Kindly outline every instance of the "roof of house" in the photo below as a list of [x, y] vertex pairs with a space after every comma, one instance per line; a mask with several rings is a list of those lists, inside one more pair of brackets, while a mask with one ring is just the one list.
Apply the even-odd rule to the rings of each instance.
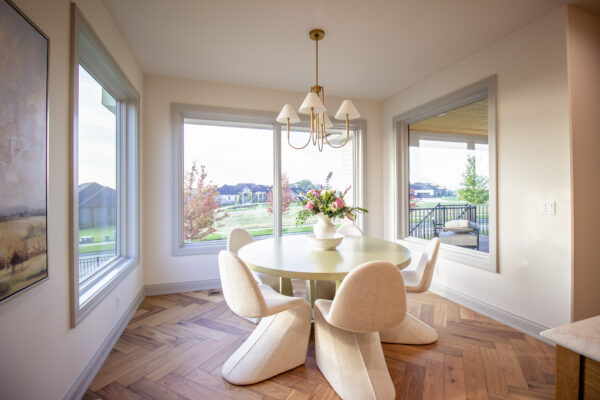
[[419, 190], [435, 190], [444, 189], [444, 187], [443, 186], [426, 183], [417, 182], [415, 183], [411, 183], [409, 186], [410, 189]]
[[261, 185], [250, 183], [239, 183], [235, 185], [223, 185], [217, 189], [220, 195], [238, 195], [247, 188], [252, 193], [262, 192], [266, 193], [270, 191], [272, 187], [271, 186]]
[[91, 182], [87, 183], [79, 184], [79, 207], [83, 208], [87, 207], [92, 208], [99, 208], [108, 207], [106, 208], [116, 207], [117, 199], [116, 190], [106, 186], [101, 185], [95, 182]]

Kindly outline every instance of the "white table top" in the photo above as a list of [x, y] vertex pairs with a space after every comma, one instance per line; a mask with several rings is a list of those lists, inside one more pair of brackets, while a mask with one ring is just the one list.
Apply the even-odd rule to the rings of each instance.
[[540, 335], [563, 347], [599, 362], [600, 362], [600, 315], [573, 323], [542, 331]]
[[410, 251], [405, 247], [399, 244], [384, 240], [366, 237], [345, 237], [341, 244], [334, 250], [320, 251], [310, 249], [306, 235], [292, 235], [279, 238], [273, 238], [255, 241], [241, 248], [238, 253], [239, 257], [254, 271], [285, 278], [312, 280], [341, 280], [354, 268], [363, 263], [371, 261], [388, 261], [402, 269], [410, 264], [411, 256]]

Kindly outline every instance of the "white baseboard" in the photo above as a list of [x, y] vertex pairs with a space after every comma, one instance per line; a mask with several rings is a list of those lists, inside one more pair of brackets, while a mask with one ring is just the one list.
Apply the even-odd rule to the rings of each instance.
[[221, 287], [220, 279], [213, 279], [207, 280], [185, 282], [169, 283], [165, 284], [147, 285], [145, 287], [145, 295], [150, 296], [168, 294], [202, 290], [216, 289]]
[[98, 372], [119, 338], [143, 300], [145, 296], [145, 289], [143, 286], [130, 305], [99, 347], [65, 396], [64, 399], [71, 400], [78, 400], [82, 398], [85, 393]]
[[529, 320], [503, 310], [489, 304], [485, 303], [444, 286], [433, 282], [429, 290], [439, 295], [477, 312], [520, 331], [540, 340], [553, 344], [538, 334], [542, 331], [549, 328]]

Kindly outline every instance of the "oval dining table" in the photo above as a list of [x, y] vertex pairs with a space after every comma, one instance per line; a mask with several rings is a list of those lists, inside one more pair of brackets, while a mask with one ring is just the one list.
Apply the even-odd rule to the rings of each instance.
[[319, 280], [336, 281], [336, 292], [344, 278], [352, 269], [363, 263], [373, 261], [386, 261], [395, 265], [400, 269], [404, 268], [410, 264], [411, 258], [410, 250], [399, 244], [385, 240], [368, 237], [345, 237], [339, 245], [334, 250], [316, 250], [311, 248], [305, 235], [290, 235], [255, 241], [244, 246], [239, 250], [238, 255], [248, 266], [251, 270], [280, 278], [280, 293], [293, 297], [291, 279], [301, 279], [307, 281], [307, 296], [312, 306], [315, 299], [315, 288], [314, 281]]

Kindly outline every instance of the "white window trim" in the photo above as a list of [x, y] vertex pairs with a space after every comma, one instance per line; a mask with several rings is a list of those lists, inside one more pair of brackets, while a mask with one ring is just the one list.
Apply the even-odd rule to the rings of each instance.
[[[274, 199], [274, 221], [273, 234], [276, 238], [282, 235], [282, 215], [280, 210], [281, 196], [281, 145], [288, 145], [282, 138], [282, 125], [275, 122], [277, 114], [270, 112], [173, 103], [171, 106], [172, 128], [172, 193], [171, 230], [172, 256], [181, 256], [211, 254], [215, 254], [226, 248], [226, 240], [218, 240], [202, 243], [185, 243], [183, 232], [183, 173], [184, 169], [183, 128], [185, 119], [193, 119], [205, 124], [213, 124], [219, 126], [235, 126], [264, 128], [273, 130], [273, 177]], [[363, 184], [365, 175], [366, 121], [362, 120], [353, 120], [349, 127], [356, 132], [353, 157], [354, 161], [354, 202], [365, 208]], [[356, 222], [359, 227], [364, 230], [365, 224], [363, 215], [359, 214]], [[293, 126], [298, 127], [310, 126], [307, 118], [303, 118], [301, 123]], [[345, 123], [334, 123], [335, 128], [345, 128]]]
[[[71, 94], [70, 106], [72, 119], [71, 126], [70, 159], [70, 188], [71, 192], [69, 208], [70, 214], [70, 279], [71, 327], [75, 327], [90, 311], [116, 287], [139, 262], [139, 166], [138, 151], [139, 95], [74, 3], [71, 3], [71, 60], [70, 64]], [[79, 283], [79, 269], [78, 232], [79, 228], [78, 187], [78, 124], [79, 64], [83, 65], [90, 74], [113, 96], [118, 100], [118, 106], [116, 111], [118, 124], [117, 129], [118, 144], [117, 149], [117, 185], [119, 189], [117, 203], [117, 230], [116, 257], [91, 277]], [[87, 37], [85, 41], [80, 41], [80, 33]]]
[[497, 150], [496, 127], [496, 76], [493, 75], [447, 95], [394, 117], [393, 154], [394, 172], [393, 181], [395, 185], [394, 196], [394, 239], [405, 243], [411, 248], [417, 251], [423, 250], [427, 240], [418, 238], [408, 237], [409, 175], [408, 157], [409, 147], [408, 126], [414, 123], [488, 97], [488, 127], [489, 163], [489, 253], [444, 244], [440, 246], [440, 257], [493, 272], [498, 272], [497, 197]]

